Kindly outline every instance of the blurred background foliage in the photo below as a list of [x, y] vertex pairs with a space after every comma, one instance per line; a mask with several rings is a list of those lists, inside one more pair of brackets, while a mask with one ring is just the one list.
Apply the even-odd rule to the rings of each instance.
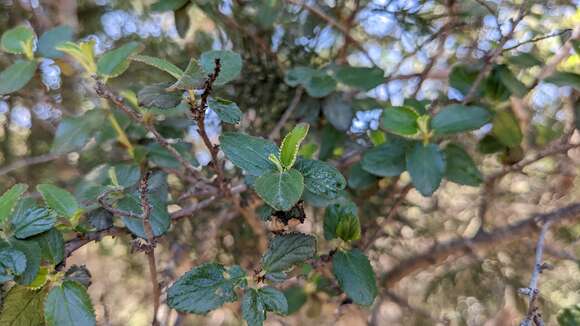
[[[241, 54], [244, 64], [241, 77], [214, 94], [236, 102], [244, 114], [239, 128], [255, 135], [268, 136], [293, 100], [298, 103], [288, 122], [307, 121], [313, 126], [303, 153], [334, 162], [348, 176], [349, 190], [359, 208], [364, 234], [392, 208], [398, 179], [376, 177], [360, 169], [360, 151], [376, 142], [379, 110], [387, 106], [441, 104], [461, 101], [491, 52], [501, 49], [497, 62], [506, 66], [531, 91], [521, 99], [489, 81], [477, 95], [488, 106], [509, 109], [522, 135], [514, 149], [495, 154], [491, 125], [452, 139], [466, 147], [485, 176], [538, 151], [574, 128], [580, 110], [578, 74], [565, 80], [538, 78], [550, 63], [559, 58], [552, 70], [580, 73], [579, 42], [580, 13], [578, 0], [519, 1], [453, 0], [354, 0], [300, 1], [265, 0], [127, 1], [101, 0], [0, 0], [0, 32], [20, 24], [31, 25], [38, 35], [58, 25], [71, 26], [75, 39], [94, 40], [97, 55], [135, 39], [144, 45], [144, 54], [162, 57], [184, 69], [190, 59], [210, 49], [231, 49]], [[293, 313], [287, 317], [270, 316], [269, 325], [432, 325], [513, 325], [528, 308], [516, 289], [526, 286], [531, 272], [535, 237], [523, 237], [499, 246], [468, 252], [406, 277], [383, 293], [369, 310], [344, 303], [327, 277], [304, 268], [298, 282], [285, 290]], [[99, 165], [131, 161], [109, 122], [95, 112], [104, 106], [73, 62], [63, 57], [41, 62], [40, 71], [24, 90], [0, 99], [0, 189], [18, 182], [30, 184], [51, 183], [73, 190], [83, 199], [82, 184]], [[478, 229], [479, 189], [446, 182], [431, 198], [423, 197], [412, 189], [393, 220], [383, 225], [385, 234], [372, 245], [369, 254], [377, 275], [437, 243], [461, 236], [473, 236]], [[251, 267], [260, 255], [252, 226], [224, 203], [213, 205], [173, 227], [158, 253], [162, 284], [167, 285], [192, 266], [210, 260]], [[93, 275], [90, 292], [101, 325], [143, 325], [148, 324], [150, 295], [144, 255], [131, 254], [129, 240], [106, 238], [75, 253], [71, 263], [86, 264]], [[521, 172], [510, 174], [498, 182], [493, 198], [489, 198], [487, 227], [503, 226], [538, 212], [553, 209], [580, 198], [579, 155], [577, 148], [561, 156], [544, 158]], [[541, 280], [543, 313], [549, 324], [573, 325], [579, 308], [561, 311], [580, 302], [580, 225], [570, 224], [553, 227], [547, 253], [555, 268], [544, 273]], [[289, 86], [287, 72], [293, 67], [304, 66], [333, 74], [337, 66], [346, 64], [353, 66], [376, 66], [384, 70], [379, 83], [362, 90], [341, 84], [323, 97], [314, 97], [311, 91]], [[156, 113], [157, 127], [167, 137], [183, 139], [185, 148], [202, 165], [210, 158], [190, 120], [178, 109]], [[205, 316], [183, 316], [162, 308], [166, 324], [193, 325], [239, 325], [239, 308], [232, 303]], [[109, 83], [112, 88], [125, 94], [137, 93], [145, 85], [171, 80], [141, 64], [132, 64], [127, 72]], [[52, 148], [59, 121], [79, 117], [78, 134], [61, 139], [65, 142], [81, 141], [84, 151]], [[148, 147], [145, 130], [131, 125], [120, 112], [113, 113], [135, 146]], [[301, 229], [321, 235], [324, 209], [306, 206], [308, 219]], [[182, 205], [183, 182], [170, 174], [169, 181], [175, 206]], [[225, 128], [209, 113], [206, 121], [214, 141]], [[173, 160], [162, 152], [154, 156], [160, 166], [172, 169]], [[513, 21], [522, 6], [530, 9], [512, 33]], [[8, 67], [14, 56], [0, 52], [0, 67]], [[572, 38], [573, 48], [562, 56], [561, 49]], [[491, 76], [500, 75], [501, 66], [494, 66]], [[403, 174], [398, 183], [408, 182], [408, 175]], [[293, 124], [282, 125], [283, 134]], [[579, 142], [578, 131], [570, 136]]]

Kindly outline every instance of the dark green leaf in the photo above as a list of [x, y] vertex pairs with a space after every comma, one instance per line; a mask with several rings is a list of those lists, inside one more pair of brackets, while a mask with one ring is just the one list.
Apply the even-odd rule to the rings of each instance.
[[353, 87], [358, 88], [362, 90], [367, 91], [376, 87], [384, 82], [384, 71], [379, 68], [341, 66], [336, 70], [335, 77], [338, 81], [346, 85]]
[[381, 119], [381, 124], [382, 128], [397, 135], [406, 136], [416, 136], [419, 132], [419, 127], [417, 121], [419, 115], [412, 107], [391, 107], [384, 110]]
[[405, 152], [406, 146], [404, 142], [400, 141], [392, 141], [392, 142], [379, 145], [365, 152], [361, 161], [362, 169], [374, 175], [387, 177], [392, 176], [398, 176], [404, 171], [406, 166], [405, 161]]
[[44, 305], [45, 319], [48, 326], [85, 326], [96, 325], [96, 321], [94, 309], [89, 296], [86, 291], [85, 287], [78, 283], [70, 280], [65, 280], [61, 285], [53, 287], [48, 294]]
[[48, 261], [51, 265], [56, 265], [63, 261], [65, 253], [64, 246], [64, 241], [63, 234], [55, 228], [52, 228], [48, 231], [40, 234], [30, 239], [38, 244], [41, 250], [43, 260]]
[[[469, 91], [474, 83], [480, 71], [479, 67], [475, 65], [466, 65], [460, 64], [454, 66], [451, 71], [449, 77], [449, 85], [454, 88], [461, 92], [464, 96], [467, 95]], [[479, 86], [475, 94], [479, 94], [480, 92], [481, 86]]]
[[522, 98], [527, 94], [528, 90], [525, 84], [524, 84], [519, 80], [516, 77], [509, 68], [505, 65], [499, 65], [497, 68], [497, 72], [500, 79], [504, 86], [508, 88], [513, 95], [517, 97]]
[[285, 83], [292, 87], [300, 85], [306, 85], [310, 80], [316, 73], [316, 70], [308, 67], [295, 67], [287, 71], [285, 78]]
[[181, 92], [167, 91], [167, 88], [171, 85], [167, 83], [158, 83], [156, 84], [148, 85], [144, 87], [138, 92], [138, 96], [139, 104], [146, 107], [150, 108], [169, 109], [174, 108], [181, 102], [182, 98]]
[[502, 102], [508, 100], [511, 94], [510, 90], [506, 87], [499, 73], [499, 66], [495, 66], [487, 77], [483, 81], [482, 83], [485, 97], [495, 102]]
[[171, 11], [179, 9], [186, 5], [190, 1], [188, 0], [160, 0], [151, 5], [151, 10], [154, 11], [160, 12], [167, 11]]
[[580, 74], [575, 73], [571, 72], [565, 72], [557, 71], [548, 77], [544, 79], [544, 82], [552, 83], [561, 86], [570, 86], [576, 89], [576, 90], [580, 90]]
[[62, 119], [57, 128], [51, 150], [52, 153], [65, 153], [76, 150], [82, 149], [93, 136], [93, 132], [103, 127], [104, 115], [100, 110], [92, 110], [79, 117], [66, 117]]
[[336, 88], [336, 81], [330, 76], [322, 72], [318, 72], [318, 73], [311, 77], [309, 81], [304, 85], [307, 93], [312, 97], [318, 98], [319, 97], [323, 97], [328, 95], [333, 92]]
[[207, 74], [203, 72], [201, 65], [194, 59], [190, 59], [185, 71], [178, 77], [176, 82], [168, 87], [167, 90], [169, 91], [194, 89], [195, 88], [199, 88], [207, 77]]
[[[150, 161], [158, 166], [166, 168], [179, 169], [181, 165], [170, 152], [159, 144], [160, 143], [155, 142], [147, 145], [148, 152], [148, 156]], [[180, 142], [172, 145], [181, 155], [184, 158], [188, 161], [194, 166], [198, 166], [199, 164], [194, 156], [190, 143]], [[138, 169], [137, 171], [137, 179], [138, 177]]]
[[217, 80], [215, 82], [216, 85], [222, 85], [237, 78], [241, 72], [242, 64], [241, 56], [237, 53], [230, 51], [217, 51], [204, 52], [201, 56], [201, 65], [206, 74], [211, 74], [214, 72], [215, 60], [219, 58], [221, 67]]
[[304, 176], [304, 185], [307, 190], [317, 195], [322, 196], [328, 199], [333, 199], [337, 197], [339, 192], [344, 189], [346, 185], [346, 181], [340, 172], [336, 168], [325, 162], [300, 158], [296, 163], [295, 168]]
[[500, 142], [506, 146], [510, 147], [514, 147], [519, 145], [523, 139], [523, 135], [519, 125], [515, 117], [511, 111], [507, 110], [503, 110], [496, 113], [493, 120], [493, 124], [492, 133]]
[[298, 311], [306, 302], [308, 297], [303, 288], [298, 286], [294, 286], [284, 290], [284, 294], [287, 300], [288, 306], [288, 310], [287, 314], [290, 315]]
[[292, 208], [300, 198], [304, 189], [304, 179], [301, 173], [294, 169], [282, 172], [276, 171], [268, 172], [259, 177], [256, 180], [254, 184], [254, 188], [259, 196], [269, 205], [275, 209], [285, 211]]
[[189, 13], [189, 9], [192, 7], [187, 5], [187, 4], [173, 11], [174, 15], [175, 26], [178, 33], [181, 38], [185, 38], [186, 37], [191, 25], [191, 21]]
[[445, 176], [449, 180], [459, 184], [473, 186], [478, 186], [483, 180], [482, 176], [475, 163], [466, 151], [461, 146], [454, 144], [448, 144], [444, 151], [446, 164]]
[[539, 66], [543, 64], [543, 62], [537, 58], [532, 54], [528, 53], [522, 53], [515, 56], [510, 57], [507, 59], [510, 63], [518, 66], [524, 68], [529, 68], [535, 66]]
[[286, 298], [283, 293], [276, 289], [272, 287], [267, 286], [259, 289], [257, 291], [260, 298], [263, 302], [266, 308], [266, 310], [274, 312], [278, 314], [286, 315], [288, 311], [288, 304]]
[[100, 57], [97, 63], [97, 73], [101, 76], [112, 78], [116, 77], [122, 74], [129, 66], [130, 62], [129, 57], [140, 49], [140, 44], [136, 42], [130, 42], [116, 49], [110, 51], [106, 53]]
[[39, 54], [44, 57], [51, 58], [60, 58], [64, 56], [64, 53], [56, 49], [56, 45], [57, 46], [64, 42], [71, 41], [73, 37], [74, 31], [72, 27], [66, 25], [62, 25], [53, 28], [45, 32], [40, 38], [38, 42], [38, 48]]
[[377, 177], [363, 170], [361, 163], [358, 162], [351, 166], [348, 172], [348, 186], [353, 189], [365, 189], [377, 183]]
[[561, 310], [558, 314], [557, 319], [559, 325], [562, 326], [575, 326], [580, 325], [580, 304], [577, 304], [577, 305], [569, 307], [566, 308]]
[[99, 208], [88, 213], [88, 217], [90, 225], [97, 231], [101, 231], [109, 228], [113, 226], [113, 215], [103, 208]]
[[15, 238], [24, 239], [39, 234], [48, 230], [56, 223], [56, 214], [44, 208], [28, 209], [23, 215], [19, 215], [14, 217], [11, 222]]
[[14, 54], [20, 54], [24, 53], [24, 49], [22, 47], [22, 43], [26, 43], [30, 41], [35, 38], [34, 31], [27, 26], [21, 25], [8, 30], [4, 32], [0, 40], [0, 47], [3, 51]]
[[221, 265], [213, 263], [209, 263], [194, 268], [179, 278], [167, 291], [167, 303], [170, 307], [179, 311], [200, 314], [204, 314], [221, 306], [225, 303], [237, 300], [237, 296], [234, 290], [235, 287], [243, 283], [246, 275], [238, 266], [234, 266], [227, 270]]
[[495, 136], [488, 134], [481, 139], [477, 146], [478, 150], [482, 153], [486, 154], [490, 154], [502, 151], [506, 148]]
[[22, 252], [15, 249], [8, 247], [0, 249], [0, 283], [1, 283], [13, 280], [15, 276], [21, 275], [25, 271], [27, 263], [26, 256]]
[[262, 326], [264, 321], [266, 318], [266, 308], [265, 304], [261, 299], [256, 289], [249, 288], [244, 292], [244, 296], [241, 305], [243, 319], [247, 321], [248, 326]]
[[66, 190], [50, 184], [41, 184], [37, 186], [37, 191], [39, 191], [43, 198], [47, 206], [52, 209], [60, 215], [69, 219], [73, 218], [78, 212], [81, 209], [78, 203], [72, 194]]
[[217, 114], [221, 121], [232, 124], [236, 124], [240, 122], [242, 115], [242, 113], [237, 104], [231, 101], [226, 100], [219, 98], [211, 98], [208, 102], [208, 107], [212, 110]]
[[3, 305], [0, 314], [0, 325], [5, 326], [27, 326], [44, 325], [44, 316], [43, 309], [44, 301], [47, 295], [47, 288], [43, 288], [39, 290], [31, 290], [23, 286], [16, 285], [10, 289], [3, 300]]
[[65, 272], [64, 279], [77, 282], [87, 288], [91, 285], [91, 276], [90, 272], [85, 265], [77, 266], [79, 265], [73, 265]]
[[358, 209], [354, 203], [348, 200], [348, 201], [341, 202], [334, 204], [328, 206], [325, 211], [324, 221], [323, 224], [324, 236], [326, 240], [331, 240], [337, 237], [337, 228], [339, 224], [342, 219], [349, 219], [348, 215], [349, 216], [357, 216]]
[[20, 199], [23, 193], [27, 190], [28, 186], [20, 183], [12, 186], [11, 188], [4, 192], [0, 198], [0, 224], [7, 220], [11, 213], [14, 208]]
[[278, 154], [278, 147], [272, 142], [262, 138], [250, 136], [242, 133], [228, 132], [224, 132], [220, 137], [221, 148], [227, 157], [233, 164], [242, 169], [249, 175], [260, 176], [265, 173], [276, 170], [276, 166], [267, 158], [272, 154]]
[[17, 60], [16, 62], [0, 73], [0, 96], [9, 94], [17, 91], [24, 87], [32, 78], [36, 70], [37, 65], [36, 61], [21, 60]]
[[437, 134], [443, 135], [473, 130], [481, 127], [490, 121], [491, 115], [489, 111], [483, 108], [476, 106], [466, 106], [459, 104], [454, 104], [442, 108], [433, 118], [431, 122], [431, 127], [435, 132]]
[[425, 145], [418, 143], [408, 151], [406, 157], [406, 163], [407, 169], [411, 177], [412, 182], [416, 189], [424, 196], [430, 196], [439, 186], [445, 170], [445, 161], [443, 156], [436, 144], [429, 144]]
[[333, 272], [341, 288], [355, 303], [367, 306], [372, 304], [378, 292], [376, 284], [375, 274], [367, 257], [359, 249], [353, 249], [347, 252], [339, 251], [333, 257]]
[[39, 271], [41, 260], [40, 250], [39, 246], [35, 243], [31, 241], [23, 241], [15, 239], [10, 239], [9, 243], [0, 240], [0, 251], [4, 248], [11, 248], [21, 252], [26, 256], [26, 268], [23, 273], [16, 278], [16, 283], [23, 285], [28, 285], [32, 283], [35, 279]]
[[316, 249], [316, 241], [313, 236], [300, 233], [290, 233], [286, 234], [278, 235], [271, 240], [267, 251], [262, 258], [262, 267], [264, 271], [271, 273], [284, 271], [289, 269], [295, 264], [300, 263], [314, 256]]
[[325, 117], [331, 125], [335, 128], [340, 131], [347, 131], [350, 127], [354, 115], [352, 107], [348, 102], [343, 99], [341, 95], [335, 94], [325, 99], [322, 105], [323, 112]]

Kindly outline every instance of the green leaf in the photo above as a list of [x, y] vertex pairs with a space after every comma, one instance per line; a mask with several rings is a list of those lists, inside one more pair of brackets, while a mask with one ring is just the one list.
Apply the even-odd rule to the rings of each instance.
[[144, 86], [138, 93], [138, 97], [139, 105], [149, 108], [170, 109], [174, 108], [181, 102], [182, 98], [182, 92], [166, 91], [170, 84], [168, 83], [158, 83], [150, 85]]
[[13, 280], [15, 276], [21, 275], [25, 271], [27, 263], [26, 256], [22, 252], [12, 248], [6, 247], [0, 250], [0, 283], [2, 283]]
[[384, 110], [381, 119], [381, 125], [383, 129], [398, 135], [411, 137], [417, 135], [419, 132], [419, 126], [417, 120], [419, 118], [419, 114], [411, 107], [391, 107]]
[[445, 177], [452, 182], [463, 185], [476, 186], [480, 185], [483, 180], [483, 178], [475, 163], [466, 151], [461, 146], [454, 144], [448, 144], [444, 151], [446, 166]]
[[575, 73], [571, 72], [566, 72], [556, 71], [551, 75], [544, 79], [544, 82], [552, 83], [561, 86], [570, 86], [576, 89], [576, 90], [580, 90], [580, 74]]
[[242, 169], [248, 174], [254, 176], [260, 176], [265, 173], [276, 170], [276, 166], [267, 158], [272, 154], [278, 154], [278, 147], [272, 142], [263, 138], [250, 136], [242, 133], [230, 132], [225, 132], [220, 137], [220, 146], [227, 158], [236, 166]]
[[[171, 222], [171, 218], [167, 211], [167, 204], [168, 188], [166, 180], [166, 174], [162, 173], [155, 173], [150, 179], [148, 197], [152, 207], [150, 221], [154, 236], [163, 235], [169, 228]], [[143, 228], [143, 220], [141, 217], [142, 211], [139, 192], [135, 191], [124, 196], [117, 204], [120, 209], [131, 212], [138, 217], [123, 217], [123, 222], [130, 231], [135, 235], [142, 238], [147, 238]]]
[[201, 65], [206, 74], [211, 74], [214, 72], [215, 64], [215, 59], [220, 59], [221, 68], [217, 79], [214, 84], [217, 85], [222, 85], [238, 77], [241, 71], [242, 65], [242, 60], [240, 54], [230, 51], [221, 51], [215, 50], [202, 53], [200, 61], [201, 61]]
[[61, 285], [53, 287], [48, 294], [44, 304], [45, 318], [47, 326], [85, 326], [96, 325], [96, 319], [94, 309], [89, 296], [84, 286], [74, 281], [66, 280]]
[[316, 73], [316, 70], [308, 67], [304, 67], [298, 66], [300, 67], [295, 67], [287, 71], [284, 79], [286, 84], [293, 87], [300, 85], [306, 85], [310, 80]]
[[184, 73], [180, 68], [176, 66], [172, 63], [160, 58], [144, 55], [132, 55], [130, 58], [131, 60], [140, 62], [154, 67], [158, 69], [166, 72], [172, 76], [176, 79], [180, 79]]
[[191, 25], [191, 19], [189, 14], [190, 10], [189, 9], [193, 6], [188, 6], [187, 4], [173, 11], [174, 15], [175, 26], [179, 36], [183, 39], [186, 37]]
[[442, 108], [433, 118], [431, 122], [431, 127], [435, 132], [437, 134], [442, 135], [468, 131], [480, 128], [491, 120], [491, 115], [489, 111], [483, 108], [476, 106], [466, 106], [459, 104], [454, 104]]
[[[449, 85], [454, 88], [461, 92], [465, 97], [468, 93], [475, 81], [480, 71], [480, 67], [476, 65], [470, 65], [458, 64], [453, 67], [449, 75]], [[475, 94], [481, 94], [481, 84], [476, 91]]]
[[299, 286], [294, 286], [287, 288], [284, 292], [288, 305], [288, 310], [287, 314], [290, 315], [298, 311], [307, 301], [308, 297], [303, 288]]
[[226, 123], [232, 124], [236, 124], [240, 122], [242, 115], [242, 113], [236, 103], [224, 99], [218, 98], [210, 98], [208, 101], [208, 108], [215, 112], [218, 116], [220, 120]]
[[337, 68], [334, 77], [340, 82], [346, 85], [366, 91], [374, 88], [384, 82], [384, 71], [379, 68], [341, 66], [342, 67]]
[[95, 74], [97, 71], [97, 67], [94, 60], [94, 42], [96, 41], [92, 40], [87, 42], [81, 42], [78, 44], [71, 42], [64, 42], [56, 46], [56, 49], [65, 53], [71, 56], [78, 62], [83, 66], [87, 73], [91, 74]]
[[153, 11], [159, 12], [168, 11], [173, 11], [179, 9], [184, 6], [191, 1], [189, 0], [160, 0], [152, 4], [150, 9]]
[[346, 201], [333, 204], [326, 207], [325, 212], [323, 224], [324, 238], [327, 240], [331, 240], [336, 238], [336, 230], [338, 225], [341, 218], [347, 215], [357, 215], [358, 210], [355, 204], [349, 200], [344, 200]]
[[374, 175], [386, 177], [397, 176], [401, 174], [405, 169], [406, 165], [405, 160], [405, 156], [406, 144], [402, 141], [392, 141], [392, 142], [379, 145], [365, 152], [361, 161], [362, 169]]
[[340, 131], [346, 131], [350, 128], [354, 115], [353, 110], [351, 104], [344, 100], [340, 94], [333, 94], [324, 100], [322, 107], [323, 111], [325, 117], [331, 125], [335, 128]]
[[[147, 145], [148, 153], [148, 157], [150, 161], [158, 166], [173, 169], [179, 169], [181, 165], [170, 152], [159, 144], [160, 143], [155, 142]], [[173, 144], [173, 147], [187, 160], [194, 166], [198, 166], [199, 164], [195, 158], [192, 151], [192, 146], [190, 143], [181, 142]], [[137, 170], [137, 181], [138, 179], [138, 168]]]
[[500, 142], [506, 146], [511, 147], [515, 147], [519, 145], [523, 139], [523, 135], [519, 125], [515, 117], [511, 111], [507, 110], [497, 111], [493, 119], [492, 133]]
[[0, 224], [7, 220], [11, 213], [14, 208], [20, 199], [22, 195], [29, 187], [25, 184], [19, 183], [21, 184], [14, 184], [11, 188], [4, 192], [0, 198]]
[[314, 256], [316, 249], [316, 240], [313, 236], [300, 233], [290, 233], [286, 234], [278, 235], [271, 240], [267, 251], [262, 258], [262, 266], [263, 270], [269, 273], [280, 272], [290, 269], [293, 265], [304, 262], [306, 260]]
[[407, 169], [411, 177], [412, 182], [416, 189], [424, 196], [430, 196], [439, 186], [443, 175], [445, 171], [445, 161], [443, 156], [436, 144], [429, 144], [425, 145], [418, 143], [408, 151], [406, 157], [406, 161]]
[[100, 57], [97, 63], [97, 71], [98, 75], [109, 78], [113, 78], [118, 76], [122, 74], [129, 66], [130, 62], [129, 57], [139, 50], [140, 44], [136, 42], [130, 42], [116, 49], [109, 51]]
[[363, 170], [361, 163], [357, 162], [351, 166], [348, 172], [348, 186], [351, 188], [356, 190], [361, 189], [365, 189], [377, 183], [377, 177]]
[[261, 299], [256, 289], [249, 288], [244, 292], [244, 296], [242, 300], [241, 306], [242, 312], [242, 316], [247, 322], [248, 326], [262, 326], [264, 321], [266, 318], [266, 308], [265, 304]]
[[280, 150], [280, 161], [282, 165], [285, 169], [291, 168], [294, 164], [301, 144], [307, 135], [309, 128], [309, 124], [305, 123], [299, 123], [286, 135], [282, 142]]
[[349, 251], [338, 251], [333, 257], [333, 272], [342, 290], [356, 303], [360, 305], [368, 306], [372, 304], [377, 294], [376, 277], [368, 258], [359, 249], [353, 249]]
[[267, 286], [259, 289], [257, 291], [260, 298], [263, 302], [266, 308], [266, 310], [274, 312], [278, 314], [286, 315], [288, 311], [288, 304], [286, 298], [283, 293], [276, 289], [272, 287]]
[[45, 208], [30, 208], [23, 215], [19, 215], [14, 217], [11, 222], [15, 237], [19, 239], [24, 239], [41, 233], [51, 229], [56, 222], [56, 214]]
[[43, 198], [47, 206], [54, 210], [61, 216], [68, 218], [69, 220], [76, 215], [81, 208], [72, 194], [66, 190], [56, 186], [49, 184], [42, 184], [37, 186], [37, 190], [39, 191]]
[[53, 153], [66, 153], [72, 151], [79, 150], [83, 148], [93, 136], [94, 132], [103, 127], [104, 115], [101, 110], [92, 110], [79, 117], [66, 117], [61, 120], [57, 128], [53, 141], [51, 151]]
[[569, 307], [563, 309], [558, 313], [557, 320], [559, 325], [562, 326], [575, 326], [580, 325], [580, 304], [577, 304], [577, 305]]
[[21, 60], [17, 60], [17, 61], [0, 73], [0, 96], [9, 94], [17, 91], [23, 88], [32, 78], [36, 70], [37, 65], [36, 61]]
[[508, 58], [507, 59], [511, 64], [516, 65], [523, 68], [530, 68], [534, 66], [539, 66], [543, 64], [543, 62], [537, 58], [532, 54], [528, 53], [522, 53]]
[[319, 72], [310, 78], [310, 80], [304, 85], [306, 91], [310, 96], [315, 98], [324, 97], [328, 95], [333, 92], [336, 88], [336, 80], [330, 76], [323, 72]]
[[487, 77], [483, 80], [482, 84], [485, 97], [489, 99], [494, 102], [502, 102], [508, 100], [511, 95], [510, 91], [504, 84], [500, 77], [499, 72], [498, 66], [495, 66]]
[[339, 192], [346, 187], [346, 180], [338, 170], [326, 162], [299, 158], [294, 167], [304, 176], [304, 187], [312, 193], [330, 199], [338, 197]]
[[25, 50], [23, 47], [27, 42], [31, 42], [35, 38], [35, 34], [33, 30], [26, 26], [21, 25], [8, 30], [4, 32], [0, 40], [0, 46], [3, 51], [14, 54], [21, 54], [25, 52]]
[[196, 60], [191, 58], [186, 69], [174, 84], [173, 84], [167, 88], [168, 91], [183, 90], [193, 89], [198, 88], [203, 85], [203, 83], [207, 77], [207, 75], [203, 70], [200, 64]]
[[509, 68], [505, 65], [498, 65], [496, 68], [499, 77], [501, 81], [508, 90], [515, 96], [519, 98], [523, 98], [528, 92], [528, 87], [519, 80], [516, 77]]
[[29, 239], [37, 243], [40, 248], [43, 260], [47, 261], [52, 265], [57, 265], [64, 260], [65, 251], [63, 234], [55, 228], [52, 228], [48, 231], [40, 234]]
[[234, 266], [226, 270], [224, 266], [214, 263], [208, 263], [194, 268], [182, 276], [167, 290], [167, 304], [172, 308], [182, 312], [186, 312], [198, 314], [204, 314], [221, 306], [227, 302], [232, 302], [237, 300], [237, 296], [234, 290], [236, 286], [242, 285], [245, 281], [246, 273], [238, 266]]
[[357, 216], [353, 215], [345, 215], [340, 218], [336, 230], [336, 236], [341, 239], [345, 241], [349, 241], [358, 240], [361, 238], [361, 229], [360, 222]]
[[7, 242], [0, 240], [0, 251], [7, 248], [16, 250], [24, 254], [26, 258], [26, 267], [24, 271], [19, 275], [15, 279], [18, 284], [25, 285], [29, 285], [35, 280], [39, 270], [41, 261], [40, 249], [36, 243], [29, 241], [23, 241], [15, 239], [10, 239], [10, 242]]
[[44, 325], [44, 320], [43, 307], [44, 301], [47, 295], [47, 288], [43, 288], [38, 290], [31, 290], [23, 286], [16, 285], [11, 288], [6, 295], [3, 300], [2, 310], [0, 312], [0, 325], [5, 326], [21, 326]]
[[53, 28], [45, 32], [40, 38], [38, 42], [38, 51], [41, 56], [49, 58], [60, 58], [64, 56], [63, 52], [56, 49], [57, 46], [65, 42], [72, 40], [74, 33], [74, 31], [72, 27], [66, 25], [62, 25]]
[[488, 154], [496, 153], [502, 151], [507, 148], [493, 135], [489, 134], [485, 136], [479, 141], [479, 142], [477, 146], [478, 149], [481, 153]]
[[269, 205], [275, 209], [278, 210], [286, 211], [290, 209], [297, 203], [301, 196], [304, 189], [304, 179], [301, 173], [294, 169], [282, 172], [276, 171], [268, 172], [257, 178], [254, 185], [254, 188], [259, 196]]

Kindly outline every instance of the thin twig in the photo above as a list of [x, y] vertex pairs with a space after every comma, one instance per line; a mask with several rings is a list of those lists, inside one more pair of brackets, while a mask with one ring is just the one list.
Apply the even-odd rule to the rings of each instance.
[[525, 41], [519, 43], [513, 46], [506, 48], [502, 50], [502, 53], [515, 49], [523, 45], [531, 43], [535, 43], [546, 39], [559, 36], [568, 33], [572, 31], [572, 29], [564, 29], [564, 30], [550, 34], [535, 38]]
[[541, 314], [536, 304], [539, 294], [538, 286], [540, 274], [543, 272], [544, 266], [542, 262], [545, 238], [547, 232], [553, 221], [548, 221], [542, 226], [536, 247], [535, 260], [534, 267], [531, 278], [529, 287], [526, 289], [529, 297], [529, 305], [527, 314], [520, 324], [520, 326], [531, 326], [532, 320], [538, 326], [538, 321], [542, 321]]
[[52, 161], [57, 159], [67, 154], [68, 153], [50, 153], [32, 157], [28, 157], [14, 162], [4, 167], [0, 168], [0, 176], [2, 176], [9, 173], [24, 167], [43, 163]]
[[296, 90], [296, 91], [292, 100], [290, 104], [279, 120], [275, 127], [273, 128], [268, 137], [271, 140], [276, 139], [280, 137], [280, 132], [282, 128], [286, 123], [298, 106], [302, 97], [304, 90], [300, 85]]
[[145, 171], [140, 181], [139, 186], [140, 201], [142, 210], [142, 216], [144, 232], [147, 238], [147, 244], [144, 251], [147, 256], [153, 292], [153, 316], [152, 325], [155, 326], [159, 325], [157, 318], [158, 311], [160, 306], [160, 299], [161, 293], [157, 275], [157, 271], [155, 253], [156, 241], [150, 221], [151, 210], [151, 206], [148, 199], [148, 186], [150, 174], [150, 171]]

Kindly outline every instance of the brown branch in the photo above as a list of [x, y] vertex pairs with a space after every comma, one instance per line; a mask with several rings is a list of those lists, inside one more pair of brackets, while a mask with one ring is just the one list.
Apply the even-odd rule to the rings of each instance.
[[524, 319], [520, 324], [520, 326], [531, 326], [532, 321], [541, 320], [541, 314], [536, 304], [539, 294], [538, 284], [540, 275], [544, 268], [542, 261], [544, 248], [545, 236], [552, 222], [553, 221], [548, 221], [542, 226], [536, 247], [535, 260], [534, 267], [531, 278], [529, 287], [526, 290], [529, 297], [528, 313]]
[[268, 137], [271, 140], [276, 139], [280, 137], [280, 132], [283, 126], [284, 126], [298, 106], [302, 97], [304, 90], [300, 85], [296, 90], [295, 94], [290, 104], [277, 123], [270, 133]]
[[123, 98], [119, 96], [105, 86], [101, 81], [97, 80], [95, 89], [98, 96], [111, 101], [115, 106], [121, 110], [130, 118], [135, 122], [144, 126], [154, 137], [156, 142], [164, 148], [169, 151], [172, 156], [179, 161], [184, 168], [184, 169], [193, 175], [198, 175], [198, 170], [175, 149], [169, 142], [169, 141], [160, 134], [153, 125], [145, 121], [140, 113], [137, 112], [123, 102]]
[[159, 325], [157, 318], [158, 311], [160, 306], [160, 300], [161, 292], [157, 276], [157, 271], [155, 253], [156, 242], [152, 227], [150, 222], [151, 208], [148, 198], [148, 186], [150, 174], [150, 171], [145, 171], [139, 183], [140, 202], [142, 210], [143, 227], [147, 240], [147, 244], [144, 248], [145, 255], [147, 255], [153, 293], [153, 314], [152, 325], [155, 326]]
[[29, 166], [49, 162], [55, 160], [67, 154], [68, 153], [50, 153], [32, 157], [28, 157], [14, 162], [4, 167], [0, 168], [0, 176], [10, 173], [18, 169]]
[[580, 203], [575, 203], [548, 213], [536, 214], [512, 225], [496, 228], [488, 232], [479, 232], [474, 237], [468, 238], [459, 238], [437, 244], [424, 252], [406, 259], [401, 262], [383, 275], [382, 279], [382, 283], [385, 288], [391, 288], [402, 279], [413, 273], [442, 263], [446, 260], [456, 258], [464, 254], [472, 252], [475, 249], [482, 249], [493, 248], [523, 236], [527, 236], [538, 232], [538, 223], [560, 223], [569, 220], [577, 219], [580, 215]]
[[327, 22], [330, 25], [335, 28], [341, 33], [342, 33], [346, 40], [347, 41], [354, 45], [357, 49], [361, 51], [366, 58], [375, 66], [377, 65], [369, 54], [364, 48], [361, 43], [356, 40], [351, 34], [349, 29], [339, 23], [333, 18], [329, 16], [325, 13], [319, 8], [311, 5], [302, 0], [286, 0], [286, 2], [294, 4], [300, 6], [316, 16]]

